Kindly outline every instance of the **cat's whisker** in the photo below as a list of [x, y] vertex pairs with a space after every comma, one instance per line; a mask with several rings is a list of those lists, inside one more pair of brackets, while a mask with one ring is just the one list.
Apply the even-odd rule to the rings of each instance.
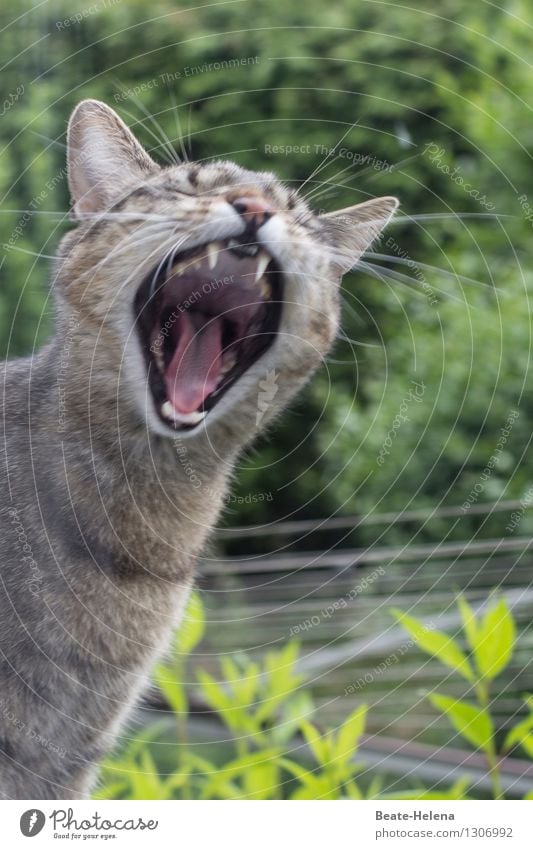
[[337, 195], [340, 189], [354, 189], [350, 182], [362, 175], [363, 172], [356, 174], [341, 183], [335, 182], [340, 176], [352, 167], [351, 164], [329, 180], [325, 181], [322, 185], [317, 188], [312, 199], [316, 202], [320, 198], [322, 199], [333, 196], [332, 192], [335, 190]]
[[[168, 254], [165, 250], [165, 246], [166, 242], [156, 244], [153, 249], [147, 256], [146, 259], [150, 259], [153, 255], [154, 259], [162, 249], [163, 253], [163, 257], [160, 261], [152, 277], [149, 297], [147, 303], [148, 303], [156, 292], [154, 288], [159, 272], [163, 266]], [[120, 288], [122, 289], [130, 283], [130, 281], [135, 280], [137, 276], [137, 271], [133, 270], [122, 283]], [[167, 238], [168, 241], [171, 237], [170, 235]]]
[[[86, 271], [79, 274], [78, 279], [83, 279], [86, 277], [93, 279], [95, 274], [107, 263], [121, 253], [128, 250], [133, 242], [137, 246], [141, 245], [152, 240], [156, 240], [156, 244], [154, 249], [161, 248], [162, 238], [164, 243], [164, 237], [169, 238], [168, 228], [163, 228], [159, 225], [141, 225], [131, 232], [127, 233], [99, 262]], [[139, 231], [145, 233], [139, 238]], [[149, 233], [145, 232], [150, 229]]]
[[[361, 260], [358, 264], [358, 268], [370, 274], [383, 282], [387, 282], [387, 280], [394, 280], [404, 285], [412, 291], [423, 297], [428, 297], [421, 289], [422, 284], [416, 279], [397, 271], [380, 266]], [[462, 299], [431, 284], [431, 294], [438, 293], [445, 300], [452, 300], [462, 304], [467, 303], [472, 309], [476, 309], [475, 305], [471, 305], [465, 298]]]
[[[337, 185], [332, 182], [338, 179], [341, 175], [350, 170], [353, 166], [351, 164], [341, 169], [332, 179], [317, 182], [317, 185], [304, 195], [305, 199], [310, 202], [314, 201], [326, 191], [331, 185]], [[341, 157], [337, 156], [332, 162], [332, 164]]]
[[[137, 211], [132, 213], [112, 212], [84, 213], [84, 220], [94, 219], [123, 218], [129, 220], [133, 220], [137, 218], [161, 220], [170, 220], [173, 216], [162, 215], [151, 213], [144, 213]], [[23, 209], [4, 208], [0, 210], [0, 214], [28, 214], [37, 216], [42, 215], [54, 215], [62, 218], [66, 218], [70, 215], [70, 210], [61, 210], [31, 209], [33, 208]]]
[[191, 121], [192, 113], [192, 103], [189, 104], [187, 127], [187, 137], [186, 135], [188, 152], [191, 159], [192, 157], [192, 125]]
[[322, 362], [327, 366], [332, 365], [344, 366], [349, 365], [353, 367], [357, 362], [355, 357], [351, 360], [342, 360], [332, 357], [327, 356], [322, 358]]
[[300, 186], [300, 191], [302, 191], [311, 179], [320, 173], [328, 163], [328, 159], [330, 159], [337, 150], [339, 146], [342, 142], [358, 123], [358, 118], [354, 123], [350, 125], [342, 136], [332, 149], [327, 151], [325, 155], [318, 165]]
[[179, 109], [178, 109], [174, 92], [169, 86], [168, 91], [173, 103], [173, 111], [177, 134], [177, 138], [178, 138], [183, 161], [189, 162], [189, 156], [185, 147], [179, 114]]
[[[128, 92], [128, 96], [144, 114], [146, 118], [152, 122], [159, 134], [159, 136], [143, 121], [135, 121], [135, 116], [126, 112], [132, 120], [132, 123], [140, 123], [144, 128], [158, 143], [158, 149], [165, 157], [169, 165], [179, 165], [180, 161], [170, 140], [159, 123], [151, 113], [146, 108], [142, 102], [134, 92]], [[119, 83], [119, 87], [123, 93], [127, 90]]]
[[53, 146], [61, 149], [63, 155], [67, 149], [67, 145], [65, 143], [61, 142], [56, 139], [53, 139], [39, 132], [30, 129], [31, 134], [39, 138], [47, 143], [47, 149]]
[[[312, 196], [317, 190], [325, 185], [325, 182], [322, 180], [312, 180], [310, 176], [306, 182], [308, 182], [317, 185], [313, 185], [307, 192], [302, 192], [302, 186], [298, 190], [299, 195], [303, 197], [304, 199], [309, 200]], [[332, 165], [341, 159], [340, 155], [338, 153], [327, 165]], [[344, 168], [338, 173], [340, 174], [348, 169]], [[318, 177], [318, 173], [316, 176]]]
[[[152, 113], [148, 111], [140, 99], [134, 94], [134, 100], [138, 106], [145, 113], [146, 118], [150, 120], [158, 133], [166, 151], [170, 159], [171, 164], [180, 165], [180, 159], [172, 142], [159, 122]], [[156, 133], [153, 134], [157, 137]]]
[[364, 256], [370, 258], [400, 264], [436, 273], [455, 280], [461, 283], [465, 283], [485, 287], [497, 292], [503, 296], [507, 295], [506, 290], [499, 289], [491, 282], [482, 281], [462, 275], [457, 272], [453, 272], [446, 269], [421, 262], [408, 257], [402, 257], [393, 255], [376, 253], [372, 251]]
[[164, 254], [158, 266], [154, 271], [150, 284], [149, 293], [149, 298], [150, 300], [157, 290], [155, 288], [161, 270], [166, 261], [168, 271], [170, 271], [175, 257], [179, 250], [183, 245], [186, 237], [181, 237], [179, 241], [174, 245], [168, 253]]
[[341, 328], [339, 332], [339, 336], [341, 340], [349, 344], [357, 347], [372, 348], [379, 348], [380, 346], [376, 344], [372, 343], [363, 342], [358, 340], [353, 339], [347, 335], [345, 331]]
[[501, 213], [486, 213], [468, 212], [464, 213], [458, 212], [451, 213], [426, 213], [411, 215], [395, 215], [388, 224], [410, 223], [418, 221], [447, 220], [484, 219], [491, 219], [498, 220], [502, 218], [515, 218], [520, 217], [513, 214]]
[[0, 210], [0, 214], [15, 214], [22, 215], [26, 214], [33, 215], [54, 215], [61, 219], [62, 218], [67, 218], [69, 213], [67, 211], [53, 210], [45, 210], [23, 209], [17, 209], [5, 208]]
[[376, 172], [369, 179], [377, 178], [385, 174], [389, 175], [397, 170], [401, 167], [410, 162], [420, 158], [423, 154], [422, 150], [421, 152], [412, 155], [392, 165], [386, 169], [374, 169], [370, 166], [367, 170], [373, 170]]
[[125, 114], [128, 114], [132, 124], [138, 124], [158, 143], [150, 150], [156, 150], [159, 155], [163, 157], [169, 166], [175, 166], [180, 164], [180, 160], [174, 150], [170, 153], [167, 146], [167, 142], [161, 139], [153, 129], [147, 125], [145, 121], [139, 119], [135, 122], [132, 115], [128, 113]]
[[348, 301], [344, 293], [349, 294], [354, 298], [353, 294], [344, 288], [341, 291], [341, 298], [343, 305], [343, 309], [349, 312], [352, 316], [359, 324], [364, 324], [363, 320], [361, 316], [352, 306]]
[[84, 216], [85, 220], [93, 220], [96, 222], [105, 220], [134, 221], [138, 220], [155, 222], [168, 223], [175, 222], [175, 217], [171, 215], [161, 215], [154, 213], [143, 213], [136, 211], [131, 213], [116, 213], [112, 212], [96, 213], [94, 215], [86, 214]]
[[11, 251], [15, 251], [29, 255], [39, 258], [48, 259], [55, 259], [55, 256], [33, 251], [20, 247], [16, 245], [11, 245], [8, 243], [0, 244], [0, 248], [6, 250], [6, 253], [10, 253]]
[[378, 172], [371, 164], [359, 170], [348, 179], [341, 183], [336, 182], [345, 172], [353, 168], [353, 163], [351, 163], [328, 180], [322, 183], [323, 192], [317, 187], [308, 194], [309, 199], [314, 195], [313, 200], [316, 201], [319, 197], [322, 198], [335, 196], [338, 192], [332, 193], [332, 189], [348, 188], [352, 188], [351, 183], [372, 171], [377, 172], [372, 176], [378, 176], [385, 173], [389, 174], [411, 161], [420, 157], [423, 153], [418, 153], [412, 156], [407, 157], [399, 162], [386, 168], [382, 168]]
[[[350, 163], [335, 175], [323, 183], [322, 185], [325, 191], [327, 191], [328, 187], [337, 187], [339, 186], [346, 187], [347, 181], [342, 184], [337, 184], [335, 181], [339, 179], [340, 176], [354, 167], [354, 163]], [[419, 153], [400, 161], [391, 166], [379, 170], [379, 174], [387, 173], [388, 174], [397, 169], [406, 163], [415, 159], [423, 154]], [[377, 171], [371, 164], [355, 172], [349, 179], [349, 183], [363, 176], [370, 171]], [[340, 159], [339, 155], [334, 159]]]
[[[315, 200], [324, 193], [331, 187], [340, 185], [334, 182], [336, 180], [343, 174], [350, 170], [353, 166], [351, 164], [344, 167], [333, 176], [328, 179], [315, 181], [316, 185], [305, 195], [305, 199], [309, 201], [311, 200]], [[341, 157], [337, 156], [332, 162], [331, 164]]]
[[[151, 250], [148, 251], [145, 256], [145, 260], [149, 260], [153, 255], [155, 261], [165, 243], [163, 243], [158, 239]], [[117, 294], [132, 282], [136, 280], [138, 269], [134, 269], [121, 282], [120, 286], [117, 290]], [[80, 304], [83, 303], [86, 291], [89, 289], [97, 268], [97, 265], [84, 274], [80, 275], [79, 279], [82, 280], [89, 274], [91, 275], [89, 279], [85, 290], [80, 300]], [[117, 251], [109, 253], [98, 266], [103, 267], [107, 261], [111, 258], [111, 254], [114, 253], [115, 258], [122, 251]], [[124, 244], [120, 250], [124, 250], [129, 246]]]

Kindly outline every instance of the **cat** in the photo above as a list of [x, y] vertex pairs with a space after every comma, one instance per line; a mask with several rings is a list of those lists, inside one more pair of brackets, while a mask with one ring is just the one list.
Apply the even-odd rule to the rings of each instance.
[[227, 498], [233, 467], [240, 453], [282, 410], [320, 364], [336, 337], [339, 321], [339, 282], [395, 213], [397, 199], [384, 196], [333, 214], [316, 215], [299, 194], [268, 173], [250, 171], [229, 162], [156, 164], [117, 114], [104, 103], [87, 99], [76, 106], [68, 126], [67, 162], [74, 226], [60, 241], [52, 276], [55, 311], [55, 333], [35, 356], [5, 362], [3, 388], [0, 625], [0, 797], [20, 799], [89, 798], [97, 779], [98, 764], [112, 746], [179, 620], [194, 579], [195, 564]]

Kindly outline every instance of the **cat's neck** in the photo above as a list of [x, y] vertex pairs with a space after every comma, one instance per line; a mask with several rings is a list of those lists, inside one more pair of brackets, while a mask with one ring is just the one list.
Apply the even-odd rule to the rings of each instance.
[[90, 361], [83, 368], [78, 358], [85, 355], [82, 342], [73, 334], [67, 350], [64, 335], [57, 334], [33, 360], [30, 375], [27, 439], [34, 445], [47, 445], [47, 456], [36, 461], [45, 468], [50, 491], [56, 491], [57, 503], [69, 512], [75, 504], [76, 520], [104, 557], [124, 559], [124, 551], [133, 554], [124, 567], [131, 570], [139, 565], [161, 575], [171, 576], [189, 570], [215, 524], [224, 504], [234, 456], [223, 457], [209, 439], [166, 438], [153, 433], [131, 414], [112, 371], [91, 370]]

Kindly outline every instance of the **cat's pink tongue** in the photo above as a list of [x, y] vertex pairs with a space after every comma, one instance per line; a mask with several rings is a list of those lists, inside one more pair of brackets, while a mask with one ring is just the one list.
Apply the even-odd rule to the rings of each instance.
[[194, 412], [200, 407], [204, 400], [216, 387], [221, 365], [222, 343], [222, 321], [216, 318], [197, 328], [187, 312], [183, 312], [177, 320], [174, 332], [179, 333], [179, 342], [172, 359], [165, 371], [165, 382], [167, 395], [176, 411], [184, 414]]

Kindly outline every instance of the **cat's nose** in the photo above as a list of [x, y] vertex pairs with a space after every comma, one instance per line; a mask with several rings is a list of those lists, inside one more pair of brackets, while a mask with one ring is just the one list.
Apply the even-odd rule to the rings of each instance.
[[264, 224], [275, 214], [275, 210], [271, 204], [263, 197], [259, 195], [251, 195], [247, 196], [240, 196], [229, 200], [234, 209], [243, 217], [248, 228], [253, 228], [256, 230]]

